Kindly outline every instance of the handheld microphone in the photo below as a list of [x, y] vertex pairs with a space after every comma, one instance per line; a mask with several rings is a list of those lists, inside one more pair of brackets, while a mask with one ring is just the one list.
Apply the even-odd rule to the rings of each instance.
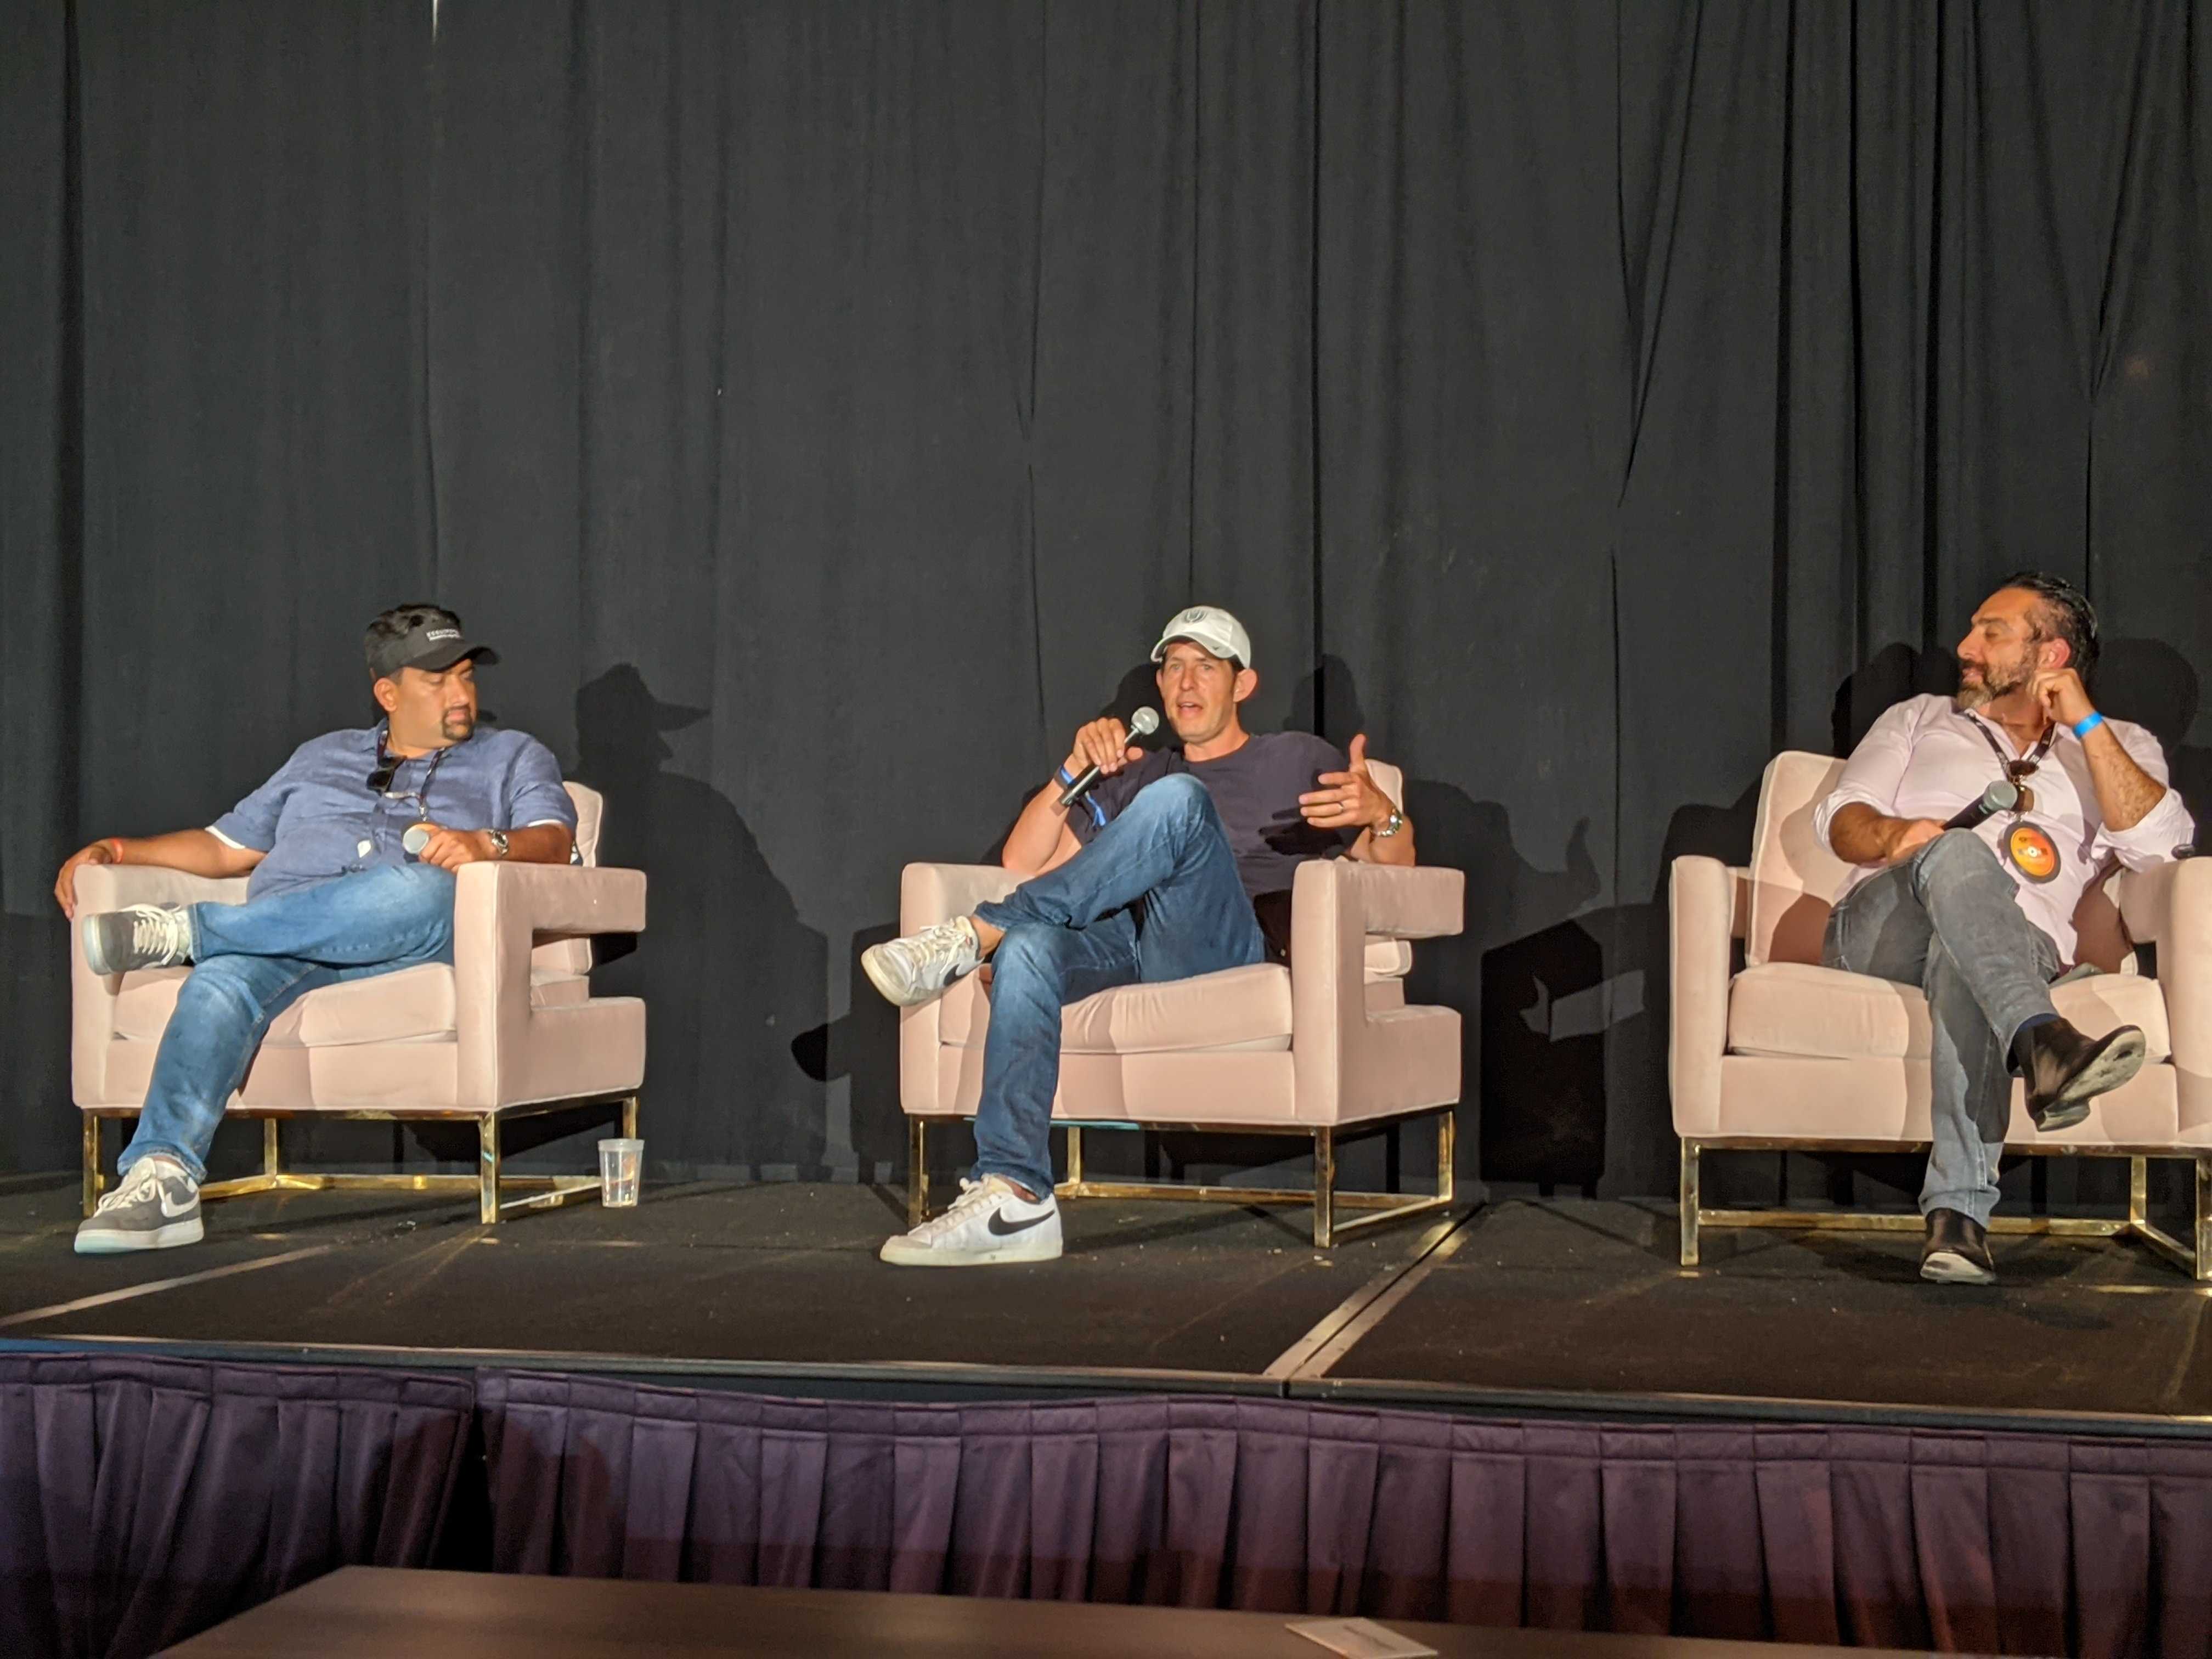
[[2019, 805], [2021, 792], [2019, 785], [2008, 780], [2000, 780], [1991, 783], [1978, 799], [1953, 816], [1943, 826], [1947, 830], [1971, 830], [1997, 813], [2014, 810]]
[[427, 848], [432, 832], [428, 825], [419, 823], [409, 827], [402, 836], [403, 847], [407, 853], [418, 855]]
[[[1161, 720], [1157, 709], [1146, 706], [1139, 709], [1131, 716], [1128, 726], [1128, 742], [1133, 744], [1157, 730]], [[1085, 770], [1060, 795], [1058, 804], [1063, 808], [1070, 806], [1096, 784], [1102, 774], [1099, 767], [1094, 764]]]

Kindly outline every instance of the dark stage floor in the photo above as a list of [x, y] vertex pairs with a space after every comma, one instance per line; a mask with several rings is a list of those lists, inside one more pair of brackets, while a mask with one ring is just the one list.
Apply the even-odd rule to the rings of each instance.
[[875, 1247], [902, 1219], [892, 1193], [854, 1186], [692, 1186], [655, 1189], [631, 1212], [579, 1206], [481, 1229], [472, 1206], [384, 1195], [272, 1194], [209, 1206], [210, 1241], [197, 1249], [135, 1257], [75, 1257], [75, 1182], [56, 1176], [0, 1182], [0, 1342], [132, 1339], [280, 1358], [265, 1347], [477, 1351], [373, 1358], [452, 1364], [502, 1350], [501, 1361], [735, 1376], [776, 1368], [809, 1393], [866, 1385], [940, 1390], [1197, 1387], [1393, 1397], [1512, 1410], [1832, 1414], [1863, 1406], [1940, 1419], [1943, 1413], [2122, 1413], [2177, 1419], [2212, 1413], [2212, 1347], [2201, 1340], [2212, 1297], [2142, 1250], [2108, 1241], [2001, 1241], [2002, 1286], [1981, 1291], [1923, 1285], [1911, 1235], [1708, 1231], [1705, 1267], [1686, 1272], [1674, 1263], [1672, 1210], [1656, 1203], [1511, 1200], [1447, 1223], [1391, 1230], [1324, 1255], [1310, 1246], [1304, 1212], [1090, 1200], [1067, 1207], [1071, 1255], [1058, 1264], [969, 1273], [897, 1272], [875, 1261]]

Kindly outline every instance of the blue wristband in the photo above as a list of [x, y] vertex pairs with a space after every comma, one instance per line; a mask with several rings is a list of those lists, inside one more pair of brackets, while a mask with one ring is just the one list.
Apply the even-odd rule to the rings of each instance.
[[2105, 722], [2106, 718], [2100, 712], [2094, 712], [2070, 728], [2076, 739], [2085, 739], [2088, 733]]
[[1056, 770], [1058, 780], [1063, 787], [1072, 787], [1077, 780], [1070, 774], [1063, 765]]

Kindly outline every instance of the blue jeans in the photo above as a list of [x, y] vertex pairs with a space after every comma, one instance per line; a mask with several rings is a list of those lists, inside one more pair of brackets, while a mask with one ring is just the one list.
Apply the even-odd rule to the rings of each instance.
[[237, 905], [204, 903], [190, 906], [195, 967], [183, 985], [161, 1039], [136, 1133], [118, 1159], [121, 1170], [151, 1152], [166, 1153], [204, 1181], [204, 1158], [230, 1096], [239, 1088], [269, 1024], [302, 995], [322, 986], [452, 958], [454, 877], [435, 866], [410, 864], [371, 869]]
[[973, 1178], [1000, 1174], [1042, 1197], [1053, 1189], [1048, 1123], [1059, 1078], [1063, 1007], [1104, 989], [1133, 983], [1172, 981], [1264, 961], [1265, 942], [1211, 797], [1202, 783], [1188, 774], [1174, 774], [1149, 785], [1078, 855], [1055, 870], [1023, 884], [1005, 900], [980, 905], [975, 915], [1006, 933], [993, 958], [992, 1006], [975, 1131], [979, 1155]]
[[1953, 830], [1853, 890], [1831, 915], [1824, 943], [1825, 964], [1923, 988], [1931, 1017], [1932, 1140], [1919, 1207], [1924, 1214], [1942, 1206], [1963, 1213], [1986, 1227], [1997, 1200], [1996, 1174], [2010, 1115], [2011, 1045], [2021, 1027], [2033, 1017], [2056, 1015], [2047, 987], [2062, 969], [2055, 944], [2020, 910], [2014, 884], [1987, 843], [1969, 831]]

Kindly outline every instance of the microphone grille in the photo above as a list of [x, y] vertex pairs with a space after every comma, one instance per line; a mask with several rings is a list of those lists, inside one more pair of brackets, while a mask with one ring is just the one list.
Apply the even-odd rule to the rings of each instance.
[[1160, 719], [1158, 712], [1151, 707], [1145, 707], [1136, 710], [1129, 720], [1129, 730], [1133, 738], [1150, 734], [1158, 728]]

